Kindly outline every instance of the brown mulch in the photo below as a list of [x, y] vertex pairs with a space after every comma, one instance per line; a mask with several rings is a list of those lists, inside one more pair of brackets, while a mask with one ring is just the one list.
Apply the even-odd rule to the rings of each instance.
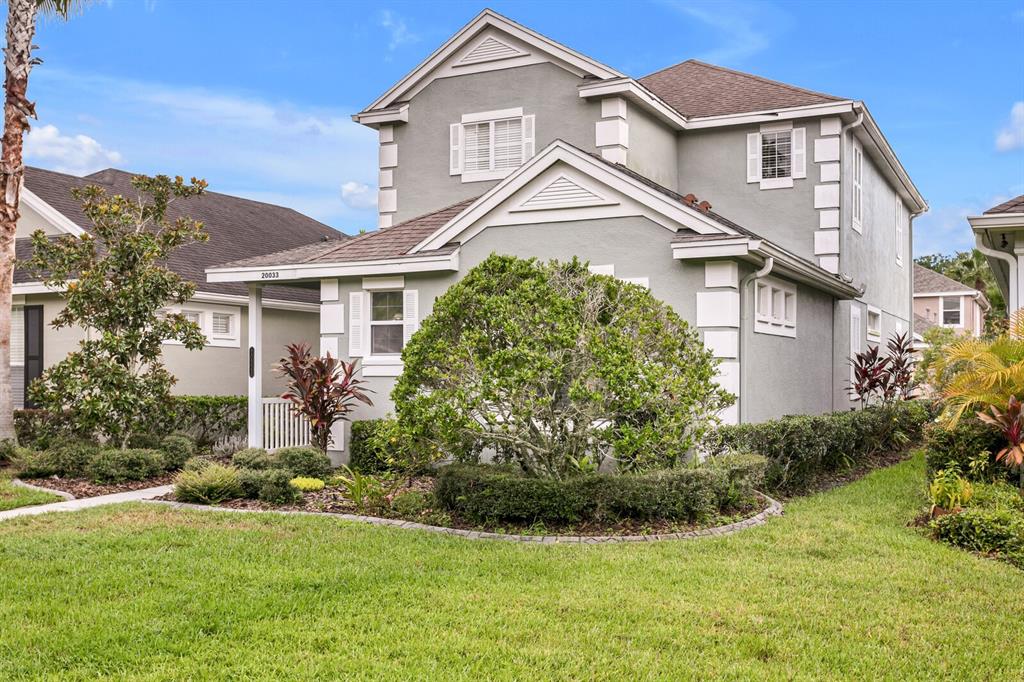
[[818, 493], [825, 492], [860, 479], [877, 469], [888, 467], [910, 458], [911, 448], [903, 450], [877, 453], [866, 458], [855, 466], [847, 470], [820, 474], [812, 482], [809, 487], [798, 493], [778, 494], [774, 497], [783, 501]]
[[64, 478], [56, 476], [45, 478], [21, 478], [25, 482], [37, 486], [69, 493], [78, 498], [87, 498], [160, 486], [172, 484], [175, 474], [171, 473], [139, 481], [128, 481], [116, 484], [97, 484], [87, 479], [81, 478]]

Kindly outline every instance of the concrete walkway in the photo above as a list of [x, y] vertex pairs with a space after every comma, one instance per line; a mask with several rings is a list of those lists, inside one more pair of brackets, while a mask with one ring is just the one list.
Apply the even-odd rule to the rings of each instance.
[[8, 519], [54, 512], [75, 511], [92, 507], [135, 501], [148, 500], [168, 493], [174, 490], [172, 484], [155, 487], [94, 497], [76, 499], [47, 504], [16, 508], [0, 512], [0, 521]]

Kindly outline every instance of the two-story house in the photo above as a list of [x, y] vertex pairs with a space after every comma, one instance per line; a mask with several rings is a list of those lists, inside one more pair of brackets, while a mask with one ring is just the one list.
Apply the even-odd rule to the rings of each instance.
[[978, 338], [984, 334], [986, 317], [992, 306], [981, 290], [957, 281], [915, 263], [913, 267], [913, 296], [914, 330], [918, 335], [930, 328], [938, 326], [951, 328], [961, 333]]
[[[354, 118], [379, 134], [379, 230], [340, 244], [313, 245], [207, 269], [209, 282], [248, 282], [251, 308], [258, 308], [263, 283], [318, 287], [321, 299], [321, 351], [359, 360], [375, 391], [375, 406], [361, 410], [357, 418], [382, 416], [393, 409], [386, 397], [401, 369], [401, 350], [439, 295], [492, 252], [545, 259], [585, 258], [594, 270], [644, 285], [700, 330], [703, 341], [720, 361], [720, 382], [739, 399], [722, 417], [729, 422], [753, 422], [783, 415], [849, 409], [850, 355], [911, 326], [911, 223], [927, 207], [863, 102], [816, 92], [692, 60], [635, 79], [486, 9]], [[260, 371], [250, 372], [250, 438], [257, 445], [262, 432]], [[266, 354], [257, 342], [251, 349], [252, 367], [259, 368]], [[253, 315], [249, 338], [259, 339], [258, 316]]]

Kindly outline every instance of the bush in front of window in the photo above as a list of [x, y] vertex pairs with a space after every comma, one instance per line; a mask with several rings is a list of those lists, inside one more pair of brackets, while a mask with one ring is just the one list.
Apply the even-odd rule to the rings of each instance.
[[488, 448], [535, 476], [561, 478], [596, 469], [607, 459], [616, 460], [622, 469], [639, 470], [677, 465], [734, 398], [715, 384], [716, 363], [691, 326], [643, 287], [589, 272], [585, 262], [543, 262], [493, 254], [442, 295], [403, 351], [404, 368], [392, 394], [404, 439], [420, 453], [436, 453], [436, 457], [451, 457]]

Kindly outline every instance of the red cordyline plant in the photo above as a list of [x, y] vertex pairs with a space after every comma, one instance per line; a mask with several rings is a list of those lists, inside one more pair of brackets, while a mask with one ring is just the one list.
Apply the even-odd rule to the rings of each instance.
[[1024, 490], [1024, 447], [1021, 442], [1024, 437], [1024, 415], [1022, 415], [1022, 404], [1012, 394], [1009, 399], [1007, 408], [1004, 412], [994, 405], [989, 408], [990, 414], [983, 411], [977, 412], [978, 418], [983, 422], [994, 426], [1001, 431], [1009, 444], [996, 455], [996, 461], [1001, 461], [1004, 465], [1016, 467], [1019, 473], [1019, 485]]
[[853, 380], [849, 386], [849, 393], [853, 399], [869, 405], [874, 398], [884, 403], [910, 399], [916, 386], [913, 377], [914, 365], [912, 340], [906, 333], [894, 334], [887, 343], [888, 355], [881, 357], [878, 346], [873, 346], [867, 350], [857, 354], [850, 361], [853, 368]]
[[310, 420], [312, 444], [325, 453], [331, 443], [331, 428], [336, 422], [345, 420], [357, 401], [369, 405], [373, 404], [362, 386], [365, 382], [355, 376], [356, 362], [347, 363], [328, 354], [324, 357], [313, 356], [307, 343], [287, 345], [288, 357], [282, 358], [274, 370], [289, 380], [288, 390], [280, 396], [290, 401], [294, 410]]

